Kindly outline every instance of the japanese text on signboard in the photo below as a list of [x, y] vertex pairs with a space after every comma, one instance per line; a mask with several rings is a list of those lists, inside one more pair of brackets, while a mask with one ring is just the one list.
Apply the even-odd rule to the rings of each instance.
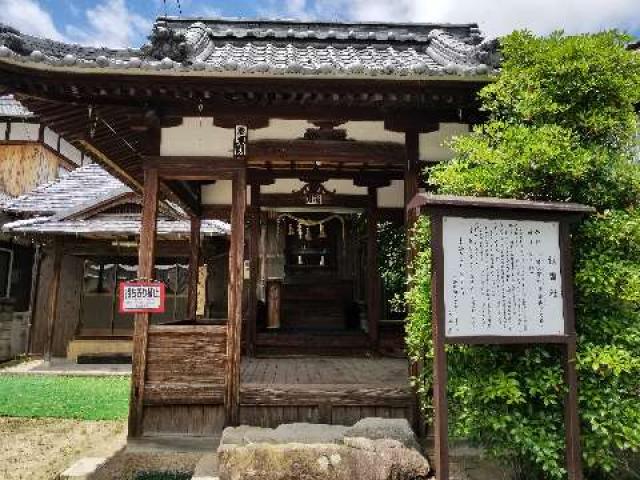
[[120, 313], [163, 313], [165, 308], [165, 284], [158, 282], [122, 282], [120, 285]]
[[449, 217], [443, 217], [445, 323], [446, 336], [515, 336], [560, 335], [564, 333], [564, 322], [560, 265], [559, 226], [557, 222]]

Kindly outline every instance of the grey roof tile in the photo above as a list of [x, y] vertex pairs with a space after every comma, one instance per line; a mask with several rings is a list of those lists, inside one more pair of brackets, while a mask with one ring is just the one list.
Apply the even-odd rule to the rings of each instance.
[[[94, 217], [84, 220], [56, 220], [50, 217], [40, 217], [8, 223], [3, 226], [2, 231], [10, 233], [62, 235], [75, 235], [80, 236], [84, 235], [108, 237], [118, 237], [134, 235], [139, 235], [141, 222], [139, 216], [130, 216], [124, 217], [116, 215], [99, 214]], [[173, 220], [165, 218], [159, 218], [157, 224], [157, 235], [163, 237], [187, 236], [190, 231], [190, 222], [186, 220]], [[218, 220], [202, 220], [201, 231], [205, 236], [221, 236], [228, 235], [230, 231], [229, 224]]]
[[11, 213], [33, 215], [53, 215], [67, 210], [76, 208], [93, 200], [97, 200], [113, 192], [126, 189], [125, 185], [96, 164], [90, 164], [76, 169], [57, 180], [41, 185], [31, 192], [7, 202], [4, 206], [4, 210]]
[[383, 75], [394, 76], [417, 75], [483, 75], [498, 67], [497, 42], [483, 42], [477, 25], [364, 23], [302, 22], [275, 20], [184, 19], [160, 18], [155, 24], [148, 44], [139, 49], [110, 49], [69, 45], [25, 35], [9, 27], [0, 25], [0, 56], [28, 62], [44, 62], [58, 67], [123, 68], [153, 70], [191, 70], [248, 74], [327, 75]]
[[33, 116], [33, 113], [28, 110], [25, 106], [15, 99], [13, 95], [7, 95], [5, 96], [0, 96], [0, 119], [13, 118], [29, 118]]

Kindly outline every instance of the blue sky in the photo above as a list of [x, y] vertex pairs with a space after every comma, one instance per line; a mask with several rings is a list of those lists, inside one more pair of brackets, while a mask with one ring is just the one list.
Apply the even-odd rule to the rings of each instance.
[[52, 0], [0, 0], [0, 22], [9, 24], [27, 33], [71, 42], [114, 47], [139, 46], [144, 42], [154, 18], [165, 13], [176, 16], [180, 15], [179, 4], [183, 16], [270, 17], [309, 19], [373, 21], [477, 22], [487, 36], [497, 36], [519, 28], [527, 28], [538, 33], [547, 33], [556, 29], [563, 29], [571, 33], [616, 28], [640, 35], [640, 0], [216, 0]]

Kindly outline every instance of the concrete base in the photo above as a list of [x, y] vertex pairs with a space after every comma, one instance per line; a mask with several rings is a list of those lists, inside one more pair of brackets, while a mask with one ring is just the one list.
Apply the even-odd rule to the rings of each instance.
[[67, 359], [77, 363], [78, 356], [83, 355], [111, 354], [118, 355], [132, 355], [132, 340], [117, 340], [101, 339], [97, 340], [81, 339], [75, 339], [69, 342], [67, 349]]
[[130, 438], [127, 440], [126, 453], [207, 453], [214, 452], [220, 443], [220, 437], [216, 436], [208, 437], [199, 437], [175, 435], [170, 435], [166, 436], [147, 436], [139, 438]]
[[77, 461], [60, 475], [60, 480], [81, 480], [90, 479], [93, 474], [108, 460], [103, 457], [86, 457]]
[[203, 456], [196, 466], [192, 480], [219, 480], [218, 473], [218, 459], [216, 453]]

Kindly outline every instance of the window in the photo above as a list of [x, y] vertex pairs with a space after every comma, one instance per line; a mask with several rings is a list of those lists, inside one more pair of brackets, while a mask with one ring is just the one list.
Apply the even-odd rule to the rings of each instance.
[[13, 262], [13, 251], [8, 249], [0, 248], [0, 298], [9, 298], [11, 291], [11, 282]]
[[[85, 261], [84, 276], [82, 295], [80, 326], [80, 335], [91, 336], [131, 335], [133, 330], [133, 314], [120, 314], [118, 306], [118, 284], [123, 281], [134, 280], [137, 275], [138, 266], [133, 263], [128, 263], [123, 259], [118, 259], [116, 264], [113, 260], [94, 259]], [[165, 283], [167, 296], [165, 306], [165, 313], [151, 315], [151, 322], [155, 324], [186, 319], [186, 284], [188, 265], [173, 263], [156, 265], [154, 275], [156, 279]]]

